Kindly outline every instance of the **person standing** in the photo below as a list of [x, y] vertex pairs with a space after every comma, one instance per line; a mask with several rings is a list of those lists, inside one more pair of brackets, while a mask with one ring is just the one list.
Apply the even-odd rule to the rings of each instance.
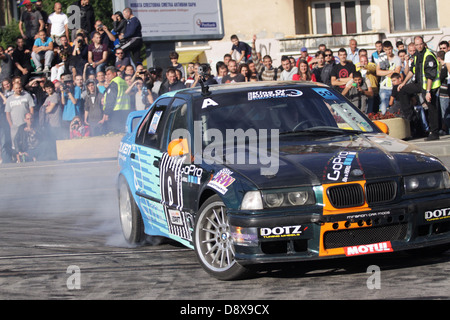
[[376, 68], [376, 75], [381, 78], [379, 88], [380, 104], [379, 108], [382, 114], [384, 115], [389, 107], [389, 102], [393, 87], [391, 79], [392, 74], [401, 72], [401, 68], [402, 66], [400, 58], [394, 54], [393, 49], [393, 44], [389, 41], [384, 41], [383, 46], [384, 54], [380, 54], [379, 58], [379, 62]]
[[74, 27], [71, 32], [72, 40], [75, 41], [77, 34], [78, 30], [83, 29], [86, 35], [90, 35], [94, 31], [95, 19], [95, 15], [94, 8], [89, 4], [90, 0], [80, 0], [73, 3], [72, 6], [78, 7], [80, 11], [80, 25]]
[[31, 76], [31, 73], [33, 69], [31, 63], [31, 51], [25, 48], [25, 42], [23, 38], [19, 37], [16, 41], [16, 48], [12, 55], [13, 61], [15, 65], [14, 72], [14, 76], [20, 76], [23, 83], [28, 83]]
[[13, 75], [13, 66], [14, 68], [13, 60], [11, 54], [5, 52], [3, 47], [0, 46], [0, 82], [7, 79], [11, 79]]
[[25, 40], [27, 49], [32, 49], [34, 42], [37, 37], [39, 31], [44, 29], [44, 21], [42, 16], [40, 12], [32, 9], [32, 3], [25, 4], [26, 9], [21, 15], [19, 23], [19, 29], [22, 36]]
[[355, 39], [351, 39], [349, 42], [349, 47], [347, 51], [347, 58], [354, 64], [358, 63], [359, 61], [359, 50], [357, 47], [357, 42]]
[[[428, 107], [428, 111], [430, 132], [428, 136], [425, 140], [427, 141], [439, 139], [439, 112], [437, 106], [437, 92], [441, 86], [439, 70], [439, 64], [436, 57], [425, 45], [422, 36], [417, 36], [413, 39], [416, 50], [411, 67], [406, 77], [398, 88], [402, 112], [404, 116], [410, 123], [412, 133], [417, 132], [418, 127], [414, 125], [415, 114], [410, 102], [413, 95], [421, 94], [424, 95], [424, 102]], [[408, 84], [408, 81], [414, 77], [412, 82]]]
[[293, 76], [298, 73], [298, 68], [293, 66], [292, 65], [290, 60], [289, 57], [285, 56], [283, 56], [281, 60], [283, 71], [281, 72], [280, 79], [278, 79], [282, 81], [293, 80]]
[[61, 76], [63, 83], [63, 90], [61, 90], [61, 102], [63, 106], [62, 125], [64, 132], [66, 139], [68, 136], [70, 124], [74, 117], [81, 115], [81, 87], [74, 85], [72, 75], [67, 73]]
[[230, 60], [228, 63], [228, 68], [229, 74], [223, 77], [221, 82], [222, 84], [229, 83], [241, 82], [245, 82], [245, 79], [243, 75], [239, 73], [238, 74], [237, 66], [237, 62], [234, 60]]
[[349, 81], [353, 80], [353, 75], [356, 71], [355, 67], [353, 63], [347, 60], [347, 53], [345, 49], [341, 48], [338, 52], [338, 56], [340, 61], [339, 64], [335, 64], [332, 71], [331, 76], [331, 85], [335, 87], [335, 89], [342, 93], [346, 85]]
[[174, 68], [169, 68], [166, 72], [166, 80], [161, 84], [160, 89], [158, 94], [159, 96], [163, 94], [168, 92], [186, 88], [186, 87], [182, 82], [178, 80], [176, 76], [176, 72]]
[[109, 84], [104, 96], [104, 110], [103, 119], [99, 122], [99, 125], [106, 125], [107, 132], [111, 132], [119, 133], [124, 132], [127, 117], [131, 109], [129, 97], [126, 93], [128, 86], [124, 79], [119, 76], [115, 67], [111, 66], [106, 68], [106, 79]]
[[31, 95], [23, 91], [22, 85], [16, 82], [13, 86], [13, 92], [15, 93], [7, 98], [5, 108], [6, 118], [10, 128], [11, 136], [11, 141], [15, 142], [14, 141], [16, 135], [19, 127], [25, 122], [25, 114], [29, 113], [33, 114], [35, 105], [33, 99]]
[[57, 45], [61, 47], [61, 42], [60, 38], [64, 35], [69, 39], [68, 18], [66, 14], [62, 12], [62, 6], [60, 2], [56, 2], [54, 6], [54, 12], [49, 15], [47, 23], [48, 23], [48, 28], [50, 31], [50, 36]]

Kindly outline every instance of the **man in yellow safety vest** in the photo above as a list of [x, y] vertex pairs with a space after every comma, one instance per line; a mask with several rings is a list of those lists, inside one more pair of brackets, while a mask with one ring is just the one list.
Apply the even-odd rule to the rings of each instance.
[[131, 110], [130, 100], [126, 91], [128, 87], [127, 83], [119, 76], [118, 76], [116, 68], [111, 66], [111, 67], [106, 68], [106, 78], [109, 83], [109, 85], [105, 93], [103, 110], [104, 108], [104, 116], [102, 121], [106, 127], [107, 132], [111, 132], [120, 133], [125, 131], [126, 120], [128, 115]]
[[[425, 140], [427, 141], [439, 139], [439, 111], [437, 105], [437, 92], [440, 88], [439, 65], [438, 61], [433, 52], [427, 48], [421, 36], [417, 36], [413, 39], [416, 50], [415, 56], [409, 72], [402, 83], [398, 86], [399, 94], [399, 98], [403, 115], [406, 119], [410, 121], [412, 133], [416, 132], [418, 125], [413, 106], [411, 106], [411, 96], [423, 94], [424, 102], [428, 108], [428, 121], [430, 133]], [[416, 104], [420, 104], [419, 100]], [[408, 83], [411, 79], [412, 81]]]

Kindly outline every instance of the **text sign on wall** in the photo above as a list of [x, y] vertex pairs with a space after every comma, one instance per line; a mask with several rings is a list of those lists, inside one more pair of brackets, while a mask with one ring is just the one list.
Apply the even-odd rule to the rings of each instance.
[[222, 16], [221, 0], [197, 0], [175, 1], [129, 0], [125, 0], [125, 6], [131, 8], [135, 16], [140, 20], [142, 27], [142, 33], [145, 41], [186, 40], [218, 40], [222, 39], [224, 34]]

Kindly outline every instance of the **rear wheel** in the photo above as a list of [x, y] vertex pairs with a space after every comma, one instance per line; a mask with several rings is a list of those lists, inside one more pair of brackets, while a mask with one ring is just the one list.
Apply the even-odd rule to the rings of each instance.
[[145, 240], [144, 227], [141, 214], [139, 209], [136, 204], [133, 198], [130, 190], [124, 178], [120, 178], [119, 187], [119, 212], [121, 225], [123, 234], [126, 241], [130, 244], [134, 245], [138, 245], [143, 244]]
[[235, 261], [235, 254], [234, 247], [230, 233], [230, 229], [226, 213], [226, 208], [219, 196], [215, 195], [208, 199], [201, 207], [196, 217], [196, 221], [194, 231], [194, 245], [196, 253], [201, 265], [208, 273], [221, 280], [231, 280], [241, 278], [248, 274], [248, 270]]

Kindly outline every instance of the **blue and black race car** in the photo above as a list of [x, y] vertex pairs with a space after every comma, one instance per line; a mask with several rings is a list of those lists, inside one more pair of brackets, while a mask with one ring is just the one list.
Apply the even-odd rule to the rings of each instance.
[[168, 237], [194, 249], [203, 268], [218, 279], [227, 280], [245, 276], [251, 264], [296, 261], [383, 253], [411, 249], [429, 248], [447, 250], [450, 243], [450, 174], [437, 158], [420, 150], [407, 142], [390, 137], [385, 125], [371, 121], [347, 100], [331, 88], [312, 83], [290, 82], [257, 82], [251, 83], [186, 89], [166, 94], [158, 98], [149, 110], [130, 113], [127, 124], [127, 133], [120, 144], [119, 157], [120, 171], [118, 181], [120, 216], [124, 236], [129, 243], [141, 244], [147, 235]]

